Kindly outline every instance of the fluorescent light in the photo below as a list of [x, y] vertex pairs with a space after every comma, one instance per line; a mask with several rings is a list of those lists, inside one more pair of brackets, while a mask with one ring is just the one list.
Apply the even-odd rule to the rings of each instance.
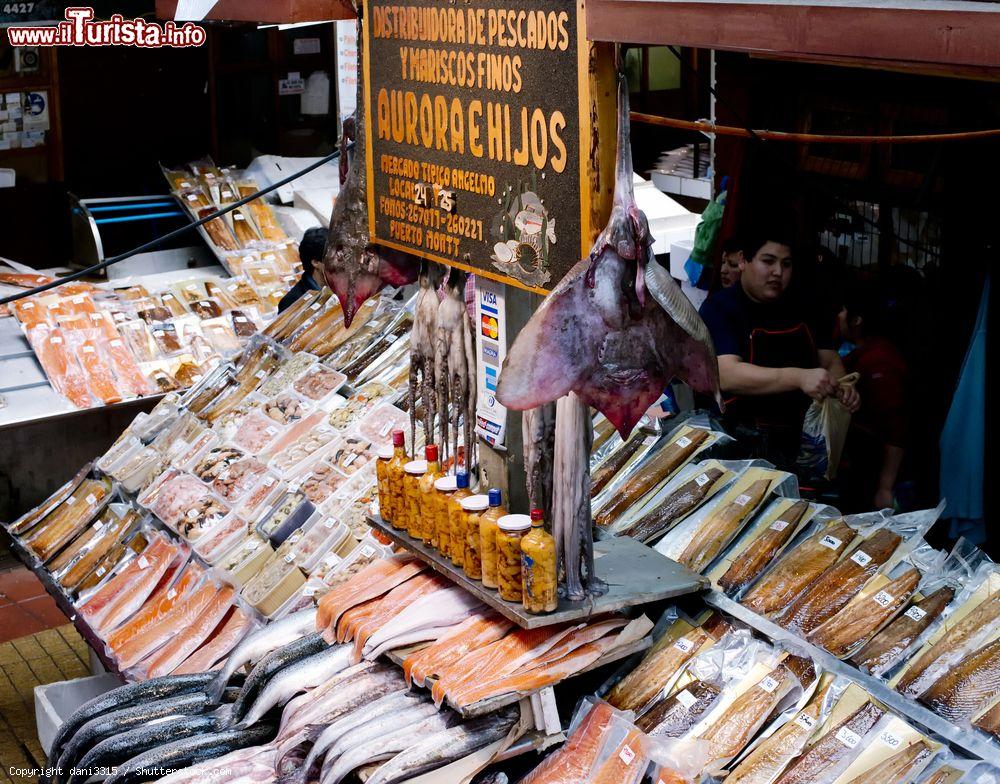
[[286, 30], [311, 26], [316, 25], [333, 23], [336, 20], [322, 20], [318, 21], [310, 21], [297, 23], [279, 24], [259, 24], [257, 29], [265, 29], [277, 27], [280, 30]]

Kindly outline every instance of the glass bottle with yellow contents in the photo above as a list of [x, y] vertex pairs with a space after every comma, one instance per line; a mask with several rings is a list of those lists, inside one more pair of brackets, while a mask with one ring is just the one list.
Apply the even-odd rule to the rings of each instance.
[[404, 467], [405, 474], [403, 487], [404, 511], [401, 522], [411, 537], [422, 540], [421, 533], [420, 492], [419, 481], [427, 469], [427, 460], [415, 460], [406, 463]]
[[424, 543], [436, 547], [437, 541], [437, 508], [436, 491], [433, 484], [444, 475], [439, 466], [439, 454], [438, 445], [430, 444], [425, 446], [425, 457], [427, 468], [424, 474], [420, 477], [418, 485], [420, 499], [419, 504], [421, 521], [420, 526], [420, 535]]
[[388, 469], [394, 454], [392, 445], [386, 445], [378, 449], [377, 457], [376, 470], [379, 513], [383, 520], [390, 521], [391, 515], [391, 496], [388, 481]]
[[529, 612], [537, 614], [554, 611], [558, 605], [556, 550], [554, 538], [544, 528], [543, 510], [535, 509], [531, 511], [531, 531], [521, 539], [523, 607]]
[[498, 488], [491, 488], [488, 493], [489, 507], [480, 518], [480, 550], [482, 569], [482, 581], [484, 586], [490, 588], [497, 588], [497, 524], [500, 518], [506, 515], [506, 511], [502, 505], [502, 491]]
[[489, 506], [489, 500], [487, 495], [472, 495], [461, 500], [464, 540], [463, 569], [467, 578], [474, 580], [482, 580], [480, 519]]
[[526, 514], [511, 514], [503, 517], [497, 522], [498, 530], [496, 539], [497, 557], [497, 578], [499, 597], [505, 601], [521, 603], [523, 598], [521, 567], [521, 539], [531, 528], [531, 518]]
[[456, 476], [457, 491], [451, 495], [448, 502], [451, 531], [450, 544], [450, 555], [453, 565], [460, 567], [464, 566], [465, 534], [465, 521], [461, 503], [466, 498], [470, 497], [472, 493], [469, 487], [470, 481], [468, 472], [458, 472]]
[[404, 486], [405, 471], [404, 467], [408, 460], [405, 447], [405, 435], [403, 430], [394, 430], [392, 434], [393, 456], [387, 468], [387, 487], [390, 501], [382, 510], [383, 519], [387, 520], [395, 529], [405, 529]]
[[451, 527], [450, 514], [451, 499], [457, 490], [457, 481], [455, 476], [447, 475], [435, 480], [436, 500], [435, 522], [437, 530], [437, 539], [436, 546], [439, 553], [446, 558], [450, 558]]

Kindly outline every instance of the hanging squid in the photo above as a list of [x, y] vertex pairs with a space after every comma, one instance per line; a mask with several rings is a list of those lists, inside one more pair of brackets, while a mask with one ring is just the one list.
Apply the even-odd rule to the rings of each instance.
[[522, 415], [523, 452], [526, 478], [526, 486], [530, 509], [542, 509], [546, 520], [552, 520], [553, 471], [556, 407], [556, 403], [547, 403], [537, 407], [525, 410]]
[[436, 289], [440, 281], [441, 270], [436, 264], [425, 262], [419, 276], [420, 289], [417, 295], [415, 305], [414, 322], [410, 337], [409, 400], [409, 411], [411, 426], [411, 440], [415, 456], [416, 433], [417, 397], [419, 397], [423, 412], [424, 436], [427, 444], [434, 443], [437, 400], [435, 389], [435, 370], [437, 325], [438, 321], [439, 301]]
[[[409, 254], [376, 246], [370, 241], [367, 205], [366, 139], [363, 86], [359, 79], [357, 106], [354, 122], [355, 152], [333, 210], [324, 258], [324, 270], [326, 281], [341, 303], [345, 326], [349, 327], [357, 311], [366, 300], [378, 293], [385, 285], [400, 286], [415, 282], [420, 268], [419, 259]], [[360, 12], [358, 27], [359, 59], [363, 46]], [[342, 153], [340, 163], [342, 177], [346, 159]], [[349, 136], [351, 127], [345, 122], [345, 137]], [[342, 138], [342, 151], [346, 142]]]
[[528, 410], [558, 399], [555, 445], [553, 527], [563, 565], [567, 598], [580, 599], [585, 593], [603, 591], [593, 569], [592, 530], [589, 508], [581, 499], [589, 499], [589, 448], [591, 433], [587, 405], [600, 410], [626, 438], [644, 413], [655, 402], [675, 376], [685, 381], [696, 391], [719, 397], [717, 360], [707, 329], [695, 310], [665, 269], [653, 259], [647, 219], [635, 203], [629, 128], [628, 88], [623, 74], [618, 75], [618, 145], [614, 201], [609, 222], [596, 241], [589, 256], [578, 263], [553, 290], [519, 334], [508, 354], [498, 383], [497, 400], [512, 410]]
[[437, 315], [434, 366], [437, 409], [440, 413], [440, 433], [438, 442], [446, 460], [451, 446], [451, 456], [458, 461], [458, 423], [462, 402], [468, 393], [468, 376], [466, 370], [464, 338], [466, 311], [463, 294], [465, 279], [464, 273], [453, 268], [448, 275], [444, 288], [444, 297], [439, 306]]

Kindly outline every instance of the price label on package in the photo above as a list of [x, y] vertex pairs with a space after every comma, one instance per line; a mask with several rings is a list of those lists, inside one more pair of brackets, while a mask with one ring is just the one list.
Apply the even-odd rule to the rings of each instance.
[[904, 614], [905, 616], [910, 618], [913, 620], [918, 622], [926, 616], [926, 612], [917, 606], [911, 606]]
[[702, 487], [710, 481], [709, 476], [705, 473], [703, 473], [698, 475], [695, 479], [695, 483], [700, 487]]
[[688, 446], [693, 442], [690, 438], [686, 436], [682, 436], [682, 437], [678, 439], [675, 443], [676, 446], [683, 448]]
[[750, 496], [745, 494], [741, 494], [732, 502], [736, 505], [742, 507], [746, 506], [746, 504], [750, 502], [751, 498]]
[[685, 653], [689, 652], [693, 649], [695, 645], [693, 641], [687, 639], [682, 637], [675, 642], [674, 645], [675, 648]]
[[857, 550], [851, 557], [851, 560], [858, 564], [860, 566], [865, 568], [873, 560], [868, 554], [861, 550]]
[[875, 602], [884, 608], [889, 607], [894, 601], [894, 597], [884, 590], [878, 592], [873, 598]]
[[830, 549], [837, 549], [841, 546], [842, 542], [841, 540], [835, 537], [827, 535], [820, 540], [820, 544]]
[[620, 758], [627, 767], [634, 761], [636, 754], [628, 744], [625, 744], [619, 753]]
[[778, 532], [782, 531], [789, 526], [789, 522], [780, 519], [771, 524], [770, 529]]
[[897, 736], [887, 729], [879, 734], [878, 739], [884, 745], [893, 750], [897, 749], [901, 746], [902, 740]]
[[688, 691], [685, 689], [675, 695], [677, 701], [681, 703], [686, 709], [690, 709], [697, 701], [695, 697]]
[[805, 729], [810, 730], [816, 725], [816, 721], [812, 716], [802, 713], [796, 717], [795, 722], [797, 725]]
[[765, 676], [759, 683], [760, 688], [769, 693], [773, 693], [779, 685], [779, 681], [771, 676]]
[[861, 737], [847, 727], [843, 727], [836, 733], [835, 737], [844, 744], [847, 748], [854, 749], [861, 742]]

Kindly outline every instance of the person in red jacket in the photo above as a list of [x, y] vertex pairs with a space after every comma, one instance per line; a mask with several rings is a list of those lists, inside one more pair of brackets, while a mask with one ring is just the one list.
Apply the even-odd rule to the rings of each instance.
[[904, 460], [908, 428], [906, 398], [907, 364], [896, 345], [886, 336], [883, 327], [884, 308], [875, 288], [869, 284], [850, 287], [845, 297], [845, 304], [839, 315], [839, 330], [842, 338], [854, 348], [843, 358], [845, 369], [860, 375], [857, 387], [862, 403], [853, 416], [845, 450], [847, 472], [844, 478], [845, 495], [856, 509], [876, 509], [894, 507], [894, 492]]

